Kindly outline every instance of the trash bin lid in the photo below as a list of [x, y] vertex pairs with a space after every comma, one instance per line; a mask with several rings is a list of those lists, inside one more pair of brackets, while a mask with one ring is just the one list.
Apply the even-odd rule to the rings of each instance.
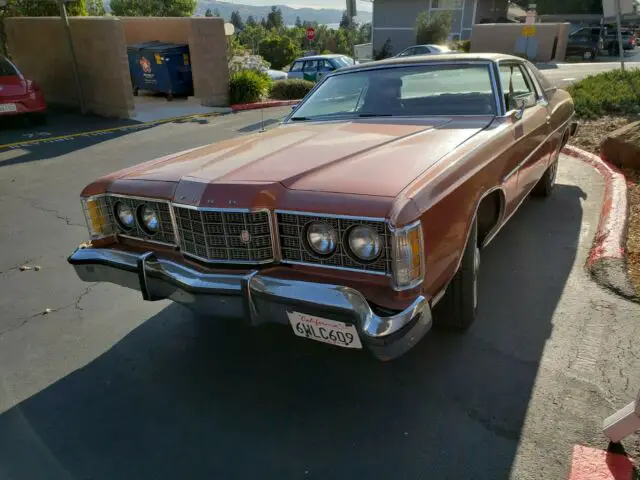
[[157, 41], [151, 41], [127, 46], [127, 49], [129, 52], [134, 51], [139, 51], [146, 50], [158, 52], [164, 52], [175, 49], [179, 49], [181, 50], [189, 46], [186, 44], [176, 44]]

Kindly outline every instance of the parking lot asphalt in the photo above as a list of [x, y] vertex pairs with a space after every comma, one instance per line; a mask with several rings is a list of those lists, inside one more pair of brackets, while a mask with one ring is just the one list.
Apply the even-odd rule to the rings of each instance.
[[[640, 306], [626, 302], [595, 286], [583, 267], [597, 227], [603, 193], [603, 181], [591, 167], [565, 156], [561, 159], [558, 189], [548, 201], [529, 199], [482, 255], [479, 320], [465, 336], [434, 330], [410, 353], [392, 363], [378, 363], [364, 352], [342, 350], [295, 337], [286, 327], [270, 326], [254, 329], [201, 317], [168, 302], [144, 303], [138, 293], [109, 284], [84, 284], [77, 279], [65, 257], [88, 237], [77, 194], [98, 175], [173, 152], [260, 129], [260, 111], [218, 117], [209, 121], [168, 124], [107, 138], [88, 138], [0, 152], [0, 414], [0, 479], [256, 478], [541, 479], [567, 479], [574, 444], [605, 449], [607, 444], [600, 430], [603, 419], [634, 399], [640, 384]], [[640, 458], [640, 440], [634, 436], [623, 443], [630, 456]], [[290, 109], [270, 109], [265, 122], [272, 128]], [[39, 266], [39, 270], [20, 271], [20, 265]]]

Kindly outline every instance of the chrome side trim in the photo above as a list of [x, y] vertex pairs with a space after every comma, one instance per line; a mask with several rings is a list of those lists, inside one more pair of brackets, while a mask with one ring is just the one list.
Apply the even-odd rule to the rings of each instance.
[[504, 183], [521, 169], [523, 165], [527, 163], [535, 153], [539, 151], [539, 149], [547, 145], [550, 138], [554, 135], [560, 130], [567, 127], [567, 123], [568, 125], [574, 117], [572, 116], [560, 126], [547, 135], [544, 141], [539, 144], [534, 150], [511, 171], [503, 178], [502, 182]]
[[159, 245], [172, 247], [174, 248], [178, 248], [180, 247], [176, 244], [172, 244], [154, 240], [146, 239], [138, 237], [117, 233], [116, 238], [121, 237], [119, 238], [124, 238], [132, 240], [146, 243]]

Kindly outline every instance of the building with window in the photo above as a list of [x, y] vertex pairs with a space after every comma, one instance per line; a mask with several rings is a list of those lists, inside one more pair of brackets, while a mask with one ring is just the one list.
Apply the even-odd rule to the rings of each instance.
[[372, 36], [373, 49], [377, 52], [381, 50], [388, 38], [391, 45], [391, 53], [396, 54], [415, 43], [415, 21], [422, 12], [449, 12], [452, 16], [451, 40], [459, 40], [470, 39], [474, 23], [491, 23], [507, 21], [508, 11], [508, 0], [372, 0], [373, 7]]

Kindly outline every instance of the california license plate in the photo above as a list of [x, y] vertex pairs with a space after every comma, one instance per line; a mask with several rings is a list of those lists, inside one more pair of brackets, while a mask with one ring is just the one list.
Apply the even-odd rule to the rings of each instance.
[[4, 104], [0, 104], [0, 113], [9, 112], [16, 112], [17, 110], [17, 105], [14, 103], [6, 103]]
[[347, 348], [361, 349], [362, 347], [357, 331], [354, 325], [322, 318], [297, 312], [286, 312], [295, 335], [317, 341]]

